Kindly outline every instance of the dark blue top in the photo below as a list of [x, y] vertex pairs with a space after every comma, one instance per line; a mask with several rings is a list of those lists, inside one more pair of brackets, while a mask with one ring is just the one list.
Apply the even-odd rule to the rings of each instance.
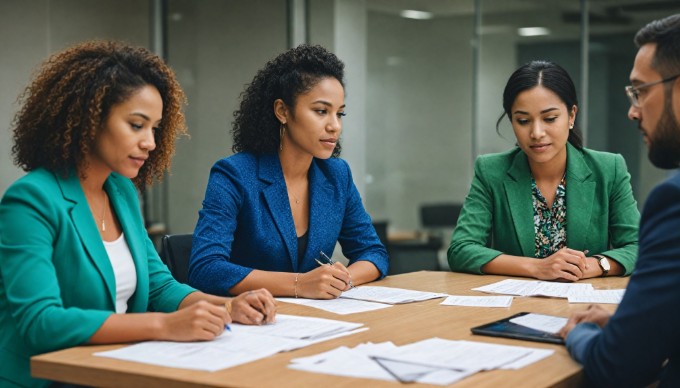
[[388, 259], [386, 251], [379, 239], [353, 182], [348, 164], [343, 159], [333, 158], [325, 160], [313, 159], [308, 175], [309, 183], [309, 217], [308, 242], [302, 260], [298, 260], [298, 243], [286, 186], [278, 154], [257, 155], [243, 152], [218, 161], [212, 168], [197, 226], [194, 232], [192, 254], [189, 266], [189, 284], [205, 292], [218, 295], [228, 295], [229, 290], [247, 276], [253, 269], [288, 272], [308, 272], [316, 267], [320, 250], [331, 256], [337, 241], [341, 245], [343, 253], [349, 260], [349, 264], [362, 260], [374, 263], [383, 278], [388, 272]]
[[660, 378], [662, 387], [680, 387], [680, 174], [659, 185], [651, 192], [644, 207], [639, 232], [639, 253], [637, 262], [623, 298], [616, 312], [603, 329], [592, 323], [579, 324], [569, 334], [566, 345], [573, 358], [582, 364], [587, 380], [593, 385], [599, 387], [643, 387]]

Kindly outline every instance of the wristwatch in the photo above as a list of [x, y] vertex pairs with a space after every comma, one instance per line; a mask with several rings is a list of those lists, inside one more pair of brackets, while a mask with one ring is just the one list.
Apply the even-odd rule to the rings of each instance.
[[593, 255], [597, 260], [599, 265], [602, 270], [603, 271], [601, 276], [603, 277], [607, 276], [607, 275], [611, 268], [608, 258], [602, 255]]

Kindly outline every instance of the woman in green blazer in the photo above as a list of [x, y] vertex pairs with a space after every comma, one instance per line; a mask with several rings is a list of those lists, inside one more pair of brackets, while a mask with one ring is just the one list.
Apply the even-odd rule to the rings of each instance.
[[148, 50], [107, 42], [88, 42], [71, 48], [50, 58], [24, 94], [23, 106], [14, 121], [14, 161], [29, 173], [9, 187], [0, 204], [0, 386], [47, 386], [50, 382], [30, 378], [29, 358], [36, 354], [79, 345], [154, 340], [192, 341], [212, 339], [220, 335], [231, 320], [255, 324], [271, 321], [275, 314], [274, 300], [266, 290], [259, 290], [230, 299], [204, 294], [174, 280], [158, 256], [145, 230], [134, 182], [140, 186], [160, 177], [168, 167], [176, 135], [186, 130], [181, 109], [184, 95], [169, 68]]
[[518, 147], [504, 153], [480, 156], [475, 163], [475, 174], [448, 250], [449, 265], [453, 271], [532, 277], [540, 279], [573, 281], [598, 276], [630, 274], [636, 261], [639, 214], [630, 184], [630, 178], [623, 156], [583, 149], [580, 134], [573, 128], [577, 111], [577, 100], [574, 84], [565, 70], [552, 62], [534, 61], [517, 69], [507, 83], [503, 97], [505, 114], [511, 120]]

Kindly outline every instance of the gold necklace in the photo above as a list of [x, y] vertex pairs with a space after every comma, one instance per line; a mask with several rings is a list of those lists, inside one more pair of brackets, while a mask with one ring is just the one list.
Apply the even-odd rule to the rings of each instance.
[[296, 195], [291, 191], [289, 189], [289, 193], [293, 196], [295, 203], [295, 204], [299, 204], [300, 202]]
[[108, 209], [108, 196], [107, 196], [105, 191], [103, 192], [104, 200], [104, 207], [102, 208], [101, 217], [101, 231], [104, 232], [106, 231], [105, 219], [106, 211], [107, 207]]

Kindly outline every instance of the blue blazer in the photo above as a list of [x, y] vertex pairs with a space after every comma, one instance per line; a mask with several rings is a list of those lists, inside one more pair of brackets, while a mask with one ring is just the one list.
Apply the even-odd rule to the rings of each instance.
[[603, 330], [591, 323], [578, 324], [569, 334], [566, 344], [571, 355], [582, 364], [588, 382], [597, 387], [645, 387], [660, 378], [660, 387], [680, 387], [680, 294], [678, 290], [680, 283], [680, 174], [653, 189], [648, 198], [643, 211], [640, 228], [638, 260], [620, 305]]
[[379, 239], [353, 182], [349, 166], [344, 160], [333, 158], [325, 160], [313, 159], [308, 175], [310, 204], [309, 215], [308, 244], [302, 261], [298, 261], [297, 238], [285, 182], [278, 155], [242, 152], [218, 161], [211, 170], [205, 197], [193, 238], [193, 245], [189, 268], [189, 283], [202, 291], [223, 296], [254, 269], [287, 272], [308, 272], [318, 265], [315, 260], [321, 251], [331, 256], [337, 241], [341, 243], [343, 254], [353, 263], [360, 260], [372, 262], [383, 277], [388, 272], [388, 259], [386, 251]]
[[[18, 180], [7, 190], [0, 203], [0, 385], [42, 386], [47, 384], [45, 380], [30, 379], [29, 358], [37, 354], [85, 344], [109, 316], [115, 312], [116, 287], [113, 269], [77, 176], [73, 171], [67, 177], [42, 169], [37, 169]], [[175, 311], [184, 297], [195, 290], [174, 280], [166, 267], [160, 260], [153, 245], [147, 235], [141, 215], [136, 189], [129, 179], [114, 173], [107, 180], [104, 186], [122, 228], [134, 262], [137, 274], [136, 290], [128, 302], [128, 312], [160, 311], [165, 312]]]

